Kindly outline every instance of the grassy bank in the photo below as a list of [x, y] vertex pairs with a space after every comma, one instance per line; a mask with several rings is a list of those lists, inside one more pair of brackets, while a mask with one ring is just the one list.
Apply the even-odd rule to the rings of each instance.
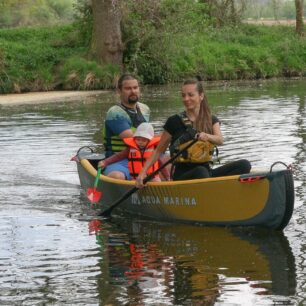
[[[289, 26], [277, 26], [249, 25], [245, 24], [239, 27], [218, 29], [207, 28], [200, 32], [186, 35], [182, 34], [164, 36], [162, 45], [159, 38], [153, 40], [138, 53], [136, 58], [125, 52], [125, 59], [126, 66], [136, 71], [145, 83], [165, 83], [179, 81], [188, 76], [201, 75], [207, 80], [227, 80], [306, 76], [306, 39], [298, 37], [294, 34], [294, 28]], [[108, 66], [101, 66], [87, 57], [88, 48], [75, 28], [70, 25], [57, 27], [6, 29], [0, 30], [0, 93], [4, 93], [68, 89], [73, 90], [85, 90], [110, 88], [119, 72], [118, 67]], [[134, 59], [132, 63], [127, 59]]]

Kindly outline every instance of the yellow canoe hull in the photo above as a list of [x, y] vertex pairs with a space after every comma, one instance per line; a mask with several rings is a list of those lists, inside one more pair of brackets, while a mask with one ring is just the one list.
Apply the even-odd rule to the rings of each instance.
[[[160, 220], [209, 225], [240, 226], [261, 226], [281, 230], [287, 225], [292, 215], [294, 203], [294, 189], [291, 171], [285, 170], [242, 175], [184, 181], [160, 182], [149, 182], [146, 187], [134, 193], [117, 206], [114, 212], [124, 212]], [[98, 189], [102, 194], [101, 200], [95, 205], [102, 213], [127, 192], [136, 186], [134, 182], [114, 179], [101, 175]], [[77, 160], [78, 171], [82, 189], [86, 192], [87, 188], [92, 188], [97, 173], [94, 162], [88, 157]]]

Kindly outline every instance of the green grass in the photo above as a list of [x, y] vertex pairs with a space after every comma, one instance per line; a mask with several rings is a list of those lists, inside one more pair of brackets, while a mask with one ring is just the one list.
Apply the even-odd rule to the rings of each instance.
[[[125, 54], [125, 66], [132, 71], [136, 71], [144, 83], [150, 83], [161, 84], [179, 81], [189, 76], [201, 75], [207, 80], [227, 80], [306, 76], [306, 39], [295, 35], [293, 27], [283, 26], [244, 25], [219, 29], [208, 27], [192, 34], [188, 33], [181, 33], [173, 34], [165, 32], [162, 37], [158, 35], [150, 37], [149, 43], [143, 45], [137, 54]], [[0, 93], [53, 90], [58, 89], [101, 89], [113, 87], [114, 81], [119, 73], [119, 68], [111, 65], [100, 65], [88, 57], [88, 46], [74, 25], [52, 27], [5, 29], [0, 30]]]
[[0, 86], [0, 92], [36, 91], [49, 90], [54, 88], [56, 81], [56, 70], [64, 60], [71, 56], [84, 53], [86, 49], [81, 45], [76, 35], [71, 26], [64, 27], [9, 29], [0, 31], [0, 51], [1, 55]]

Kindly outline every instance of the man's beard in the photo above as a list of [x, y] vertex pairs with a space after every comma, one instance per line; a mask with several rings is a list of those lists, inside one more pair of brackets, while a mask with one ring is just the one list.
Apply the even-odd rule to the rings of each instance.
[[138, 96], [134, 95], [136, 96], [130, 96], [128, 99], [128, 103], [131, 104], [136, 104], [138, 101]]

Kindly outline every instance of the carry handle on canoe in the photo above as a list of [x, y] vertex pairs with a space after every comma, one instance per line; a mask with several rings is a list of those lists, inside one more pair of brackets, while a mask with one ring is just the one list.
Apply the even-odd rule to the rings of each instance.
[[[169, 164], [171, 163], [180, 155], [186, 150], [190, 147], [197, 142], [197, 138], [195, 138], [185, 147], [179, 151], [172, 157], [155, 171], [147, 176], [142, 182], [146, 183], [156, 176], [155, 175]], [[120, 198], [115, 202], [106, 210], [100, 214], [101, 216], [105, 217], [109, 217], [111, 214], [112, 210], [116, 207], [121, 203], [127, 199], [134, 193], [139, 189], [135, 186], [127, 192]]]

